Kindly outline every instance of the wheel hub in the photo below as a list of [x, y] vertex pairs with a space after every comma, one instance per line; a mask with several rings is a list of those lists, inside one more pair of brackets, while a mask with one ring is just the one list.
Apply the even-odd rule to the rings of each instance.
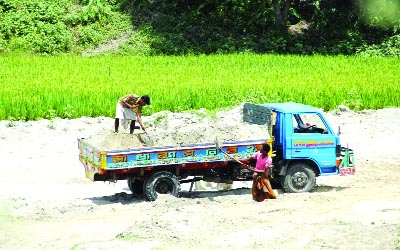
[[157, 190], [155, 191], [161, 194], [167, 194], [171, 192], [172, 190], [172, 188], [170, 184], [165, 181], [160, 181], [157, 185], [155, 189]]
[[292, 180], [293, 186], [297, 189], [301, 189], [305, 187], [308, 181], [308, 178], [306, 174], [302, 172], [297, 172], [292, 176]]

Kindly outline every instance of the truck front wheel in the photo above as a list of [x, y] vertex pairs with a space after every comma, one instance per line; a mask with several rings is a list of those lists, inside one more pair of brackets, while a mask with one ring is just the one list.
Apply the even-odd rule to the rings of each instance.
[[289, 168], [286, 175], [283, 179], [282, 185], [285, 191], [291, 193], [296, 193], [307, 192], [311, 190], [315, 187], [316, 183], [316, 176], [314, 172], [310, 167], [310, 166], [304, 163], [296, 163]]
[[177, 197], [181, 189], [180, 184], [175, 175], [170, 172], [166, 171], [162, 171], [153, 174], [146, 179], [144, 183], [144, 194], [145, 198], [149, 201], [155, 201], [159, 194], [169, 194]]

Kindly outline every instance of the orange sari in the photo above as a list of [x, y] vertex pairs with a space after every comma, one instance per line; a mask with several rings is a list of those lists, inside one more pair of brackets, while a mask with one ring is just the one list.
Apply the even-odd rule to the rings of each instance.
[[276, 196], [272, 188], [269, 180], [265, 173], [258, 173], [256, 172], [253, 177], [253, 182], [252, 191], [253, 199], [258, 202], [264, 201], [266, 199], [276, 199]]

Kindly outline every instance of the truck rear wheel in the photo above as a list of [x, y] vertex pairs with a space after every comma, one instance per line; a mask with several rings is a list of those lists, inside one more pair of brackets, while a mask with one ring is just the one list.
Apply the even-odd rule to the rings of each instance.
[[286, 192], [295, 193], [307, 192], [311, 190], [315, 187], [316, 183], [316, 176], [314, 172], [310, 167], [310, 166], [304, 163], [296, 163], [289, 168], [286, 175], [282, 180], [283, 180], [282, 186]]
[[128, 184], [128, 186], [131, 192], [135, 194], [140, 196], [143, 195], [143, 185], [144, 181], [136, 178], [128, 178], [127, 182]]
[[159, 194], [168, 194], [172, 195], [176, 197], [178, 196], [181, 189], [180, 183], [175, 175], [170, 172], [166, 171], [160, 171], [162, 172], [157, 172], [150, 176], [146, 179], [143, 186], [145, 198], [149, 201], [155, 201]]

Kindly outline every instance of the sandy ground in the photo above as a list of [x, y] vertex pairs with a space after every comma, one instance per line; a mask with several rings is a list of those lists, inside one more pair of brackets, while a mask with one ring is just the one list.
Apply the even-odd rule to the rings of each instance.
[[[84, 169], [78, 159], [77, 138], [91, 136], [104, 129], [109, 131], [113, 130], [113, 119], [101, 117], [64, 120], [25, 122], [0, 121], [0, 249], [77, 249], [278, 249], [312, 249], [400, 250], [400, 150], [398, 143], [400, 136], [400, 108], [389, 108], [380, 110], [355, 113], [350, 111], [325, 114], [334, 127], [341, 126], [342, 144], [354, 148], [357, 174], [353, 176], [329, 176], [317, 178], [317, 187], [310, 193], [290, 194], [279, 192], [278, 199], [258, 203], [252, 200], [248, 182], [234, 183], [234, 189], [219, 191], [213, 190], [188, 193], [188, 186], [183, 186], [182, 198], [162, 195], [154, 202], [147, 202], [133, 198], [124, 180], [114, 183], [92, 182], [85, 178]], [[145, 121], [157, 121], [157, 126], [149, 127], [150, 132], [158, 134], [157, 127], [164, 126], [162, 130], [167, 131], [169, 126], [159, 123], [161, 118], [145, 117]], [[176, 124], [170, 127], [172, 131], [177, 131], [177, 125], [184, 120], [181, 114], [169, 114], [168, 118]], [[182, 123], [180, 129], [195, 126], [189, 123]], [[119, 132], [128, 136], [125, 129]]]

